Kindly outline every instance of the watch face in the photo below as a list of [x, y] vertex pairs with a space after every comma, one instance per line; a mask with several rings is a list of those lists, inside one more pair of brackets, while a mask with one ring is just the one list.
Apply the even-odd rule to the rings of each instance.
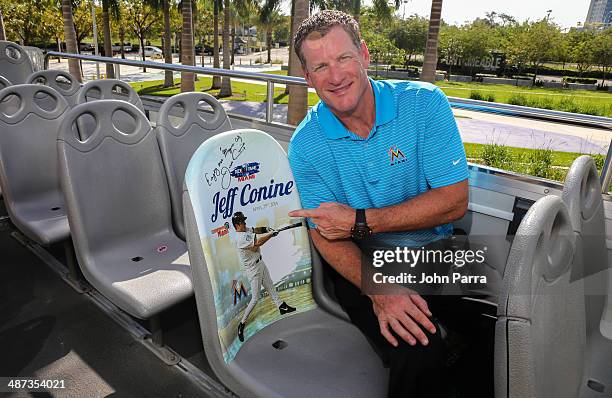
[[352, 234], [353, 238], [359, 240], [363, 239], [367, 237], [371, 234], [371, 231], [369, 227], [360, 225], [353, 228]]

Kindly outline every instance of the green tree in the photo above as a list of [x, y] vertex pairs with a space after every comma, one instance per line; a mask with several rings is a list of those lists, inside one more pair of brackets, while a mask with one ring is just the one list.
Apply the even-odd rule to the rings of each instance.
[[580, 31], [573, 29], [569, 32], [570, 60], [576, 64], [580, 76], [587, 71], [593, 66], [595, 57], [595, 46], [594, 48], [596, 37], [594, 31], [590, 30], [582, 30]]
[[463, 56], [463, 50], [462, 31], [459, 27], [452, 25], [442, 28], [440, 33], [439, 52], [442, 58], [445, 60], [448, 67], [448, 75], [450, 76], [452, 72], [452, 65], [458, 62]]
[[602, 86], [605, 86], [606, 80], [606, 76], [610, 71], [612, 67], [612, 28], [607, 28], [606, 30], [597, 35], [594, 41], [593, 48], [593, 54], [595, 62], [598, 64], [603, 72], [603, 77]]
[[408, 19], [398, 21], [391, 29], [388, 36], [389, 38], [397, 48], [404, 50], [406, 55], [405, 64], [407, 67], [413, 56], [424, 53], [428, 35], [428, 19], [415, 15], [411, 15]]
[[474, 68], [481, 60], [489, 55], [492, 49], [491, 40], [493, 34], [493, 30], [488, 24], [481, 20], [478, 20], [463, 28], [459, 36], [461, 41], [461, 51], [463, 59], [467, 61], [470, 65], [471, 75], [474, 75]]
[[44, 40], [49, 40], [51, 36], [48, 28], [51, 22], [44, 19], [44, 10], [48, 8], [52, 8], [56, 5], [47, 0], [23, 0], [18, 2], [7, 2], [3, 4], [4, 10], [6, 14], [6, 28], [9, 37], [19, 42], [23, 45], [41, 44], [43, 45], [47, 44]]
[[[146, 60], [144, 50], [145, 44], [145, 40], [151, 36], [153, 32], [157, 27], [155, 25], [160, 19], [158, 11], [144, 0], [131, 0], [126, 3], [126, 22], [132, 32], [139, 41], [140, 45], [141, 58], [144, 62]], [[143, 72], [146, 72], [146, 67], [143, 67]]]
[[280, 1], [276, 0], [266, 0], [263, 5], [258, 10], [258, 25], [264, 30], [267, 50], [267, 63], [272, 63], [271, 53], [272, 47], [273, 30], [277, 26], [282, 23], [282, 17], [279, 12], [280, 6]]
[[539, 21], [531, 23], [527, 22], [527, 34], [523, 43], [527, 50], [527, 61], [534, 70], [533, 82], [535, 83], [539, 69], [543, 64], [554, 56], [556, 46], [559, 40], [561, 34], [558, 26], [551, 22], [546, 18]]
[[529, 34], [527, 30], [527, 23], [524, 24], [512, 26], [508, 29], [508, 33], [503, 43], [503, 48], [508, 65], [515, 67], [519, 75], [528, 62], [528, 48], [524, 43], [529, 42]]
[[79, 1], [73, 11], [74, 27], [78, 48], [79, 50], [84, 39], [91, 36], [93, 31], [93, 24], [91, 6], [92, 8], [92, 1]]

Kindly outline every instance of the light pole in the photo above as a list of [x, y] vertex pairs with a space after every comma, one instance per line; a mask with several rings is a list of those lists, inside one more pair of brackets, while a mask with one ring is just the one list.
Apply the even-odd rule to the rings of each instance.
[[546, 20], [548, 23], [550, 16], [550, 15], [552, 12], [552, 10], [547, 10]]
[[402, 6], [403, 8], [402, 16], [402, 20], [405, 19], [405, 13], [407, 5], [409, 1], [410, 0], [403, 0]]
[[[97, 29], [95, 10], [95, 3], [96, 2], [92, 1], [92, 13], [93, 29], [93, 33], [94, 47], [95, 55], [98, 56], [99, 54], [98, 48]], [[99, 81], [100, 77], [100, 67], [98, 62], [96, 62], [96, 72], [97, 78]]]

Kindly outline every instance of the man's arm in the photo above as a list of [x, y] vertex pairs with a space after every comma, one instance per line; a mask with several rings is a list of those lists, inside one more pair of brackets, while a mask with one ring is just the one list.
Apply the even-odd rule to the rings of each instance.
[[[368, 295], [372, 301], [374, 311], [378, 319], [381, 333], [394, 347], [398, 345], [397, 340], [391, 331], [392, 330], [401, 338], [411, 345], [415, 345], [417, 340], [424, 345], [428, 345], [428, 340], [421, 327], [423, 327], [432, 333], [436, 331], [435, 327], [428, 318], [431, 314], [425, 300], [415, 293], [409, 294], [409, 291], [400, 287], [402, 294], [394, 295]], [[361, 254], [359, 248], [351, 240], [327, 240], [318, 231], [310, 229], [310, 235], [318, 251], [327, 262], [346, 279], [359, 288], [361, 284]]]
[[277, 232], [273, 232], [268, 234], [263, 235], [263, 237], [259, 238], [256, 234], [255, 236], [253, 244], [250, 246], [246, 247], [246, 249], [254, 252], [256, 251], [263, 245], [273, 237], [277, 235], [279, 233]]
[[[366, 209], [366, 220], [373, 233], [417, 230], [438, 226], [461, 218], [467, 210], [468, 198], [468, 182], [465, 180], [454, 184], [430, 190], [411, 199], [396, 205], [379, 208]], [[320, 233], [327, 239], [344, 239], [350, 237], [350, 232], [355, 222], [355, 209], [343, 204], [335, 203], [322, 203], [318, 208], [307, 210], [298, 210], [288, 213], [292, 217], [310, 217]]]

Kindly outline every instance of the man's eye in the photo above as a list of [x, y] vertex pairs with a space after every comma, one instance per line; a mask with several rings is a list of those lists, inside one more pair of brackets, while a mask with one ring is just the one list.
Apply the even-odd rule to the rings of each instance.
[[319, 72], [323, 70], [324, 70], [325, 66], [326, 65], [318, 65], [320, 66], [316, 66], [313, 70], [315, 72]]

